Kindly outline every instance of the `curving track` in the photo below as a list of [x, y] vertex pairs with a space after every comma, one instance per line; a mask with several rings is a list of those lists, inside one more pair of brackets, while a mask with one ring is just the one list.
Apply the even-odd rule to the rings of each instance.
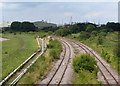
[[63, 40], [59, 38], [53, 37], [55, 38], [62, 42], [62, 44], [64, 48], [63, 49], [62, 56], [60, 57], [60, 61], [59, 59], [57, 63], [56, 61], [56, 63], [52, 70], [51, 69], [52, 73], [51, 71], [50, 74], [46, 77], [47, 78], [43, 80], [40, 84], [46, 84], [47, 86], [52, 84], [56, 84], [59, 85], [65, 82], [64, 81], [63, 79], [65, 78], [65, 75], [68, 68], [71, 61], [72, 55], [73, 57], [73, 52], [71, 48], [71, 45], [64, 40]]
[[98, 67], [107, 85], [108, 84], [109, 86], [113, 85], [116, 86], [120, 86], [120, 79], [118, 74], [111, 68], [109, 64], [104, 61], [99, 55], [90, 48], [87, 46], [79, 42], [73, 41], [75, 40], [65, 39], [68, 40], [70, 42], [74, 43], [73, 44], [78, 46], [79, 47], [80, 47], [87, 53], [94, 56], [97, 62]]
[[[67, 69], [70, 59], [71, 57], [72, 59], [72, 55], [71, 55], [73, 52], [71, 48], [71, 45], [76, 46], [82, 50], [82, 53], [87, 53], [95, 57], [96, 61], [97, 61], [97, 65], [104, 80], [103, 79], [104, 84], [107, 84], [109, 86], [120, 86], [119, 77], [117, 73], [111, 68], [109, 64], [104, 61], [97, 53], [87, 46], [79, 42], [77, 42], [73, 40], [68, 39], [60, 37], [57, 37], [53, 36], [53, 38], [55, 38], [61, 41], [64, 46], [64, 51], [65, 49], [64, 54], [62, 59], [60, 62], [56, 62], [61, 64], [59, 66], [55, 68], [55, 72], [52, 74], [51, 74], [45, 79], [40, 83], [43, 84], [47, 84], [47, 86], [51, 84], [55, 84], [59, 85], [64, 83], [60, 83], [62, 82], [66, 79], [64, 79], [65, 77], [65, 73]], [[65, 66], [62, 66], [63, 62], [64, 63], [67, 62]], [[66, 83], [64, 84], [68, 84], [70, 83]], [[80, 51], [79, 53], [81, 53]], [[69, 76], [68, 74], [67, 76]]]
[[[79, 42], [76, 42], [76, 41], [64, 38], [56, 37], [52, 37], [54, 38], [60, 41], [61, 41], [61, 42], [63, 46], [63, 52], [61, 54], [60, 58], [56, 63], [52, 70], [51, 71], [44, 80], [43, 80], [39, 83], [43, 85], [44, 84], [48, 86], [49, 85], [54, 84], [58, 85], [65, 84], [69, 84], [67, 80], [68, 78], [69, 82], [72, 74], [71, 72], [70, 74], [68, 70], [73, 68], [71, 66], [72, 58], [74, 57], [73, 48], [71, 45], [75, 45], [79, 47], [80, 48], [85, 52], [83, 53], [87, 53], [94, 56], [97, 62], [97, 64], [99, 68], [100, 72], [103, 77], [106, 84], [110, 86], [112, 85], [116, 86], [120, 86], [119, 78], [117, 73], [111, 68], [109, 64], [104, 61], [97, 53], [87, 46]], [[20, 75], [22, 70], [19, 71], [14, 74], [19, 75]], [[35, 59], [39, 57], [37, 56], [39, 55], [35, 54]], [[10, 81], [7, 82], [9, 82], [13, 81], [14, 83], [13, 78], [11, 78]], [[26, 64], [29, 65], [30, 65], [30, 63]], [[81, 53], [80, 51], [79, 53]], [[31, 62], [33, 62], [32, 60]], [[16, 77], [15, 75], [14, 77]], [[24, 70], [24, 67], [23, 68]]]

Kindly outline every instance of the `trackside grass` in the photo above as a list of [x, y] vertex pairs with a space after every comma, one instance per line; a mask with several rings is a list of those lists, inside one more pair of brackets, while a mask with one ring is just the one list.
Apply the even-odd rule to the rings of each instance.
[[96, 62], [94, 58], [88, 54], [81, 54], [80, 56], [76, 56], [73, 60], [73, 64], [72, 62], [73, 68], [75, 72], [73, 80], [73, 84], [97, 84], [101, 83], [97, 81], [97, 76], [98, 68]]
[[34, 36], [34, 35], [29, 34], [25, 33], [20, 33], [22, 34], [17, 33], [15, 34], [11, 33], [10, 33], [3, 34], [3, 37], [11, 40], [3, 41], [2, 44], [2, 78], [4, 78], [11, 72], [16, 68], [22, 63], [31, 55], [37, 50], [38, 50], [38, 47], [37, 42]]
[[119, 69], [119, 63], [118, 65], [119, 62], [117, 61], [120, 61], [118, 57], [116, 57], [114, 53], [115, 53], [115, 49], [117, 48], [117, 44], [116, 40], [117, 42], [118, 33], [116, 32], [110, 32], [112, 33], [107, 33], [107, 35], [105, 36], [100, 37], [102, 38], [102, 41], [103, 43], [99, 45], [97, 45], [98, 37], [99, 36], [91, 37], [88, 39], [82, 40], [84, 39], [80, 39], [80, 33], [76, 34], [69, 35], [68, 38], [72, 38], [73, 39], [81, 42], [87, 45], [99, 53], [101, 56], [102, 57], [106, 60], [106, 62], [110, 63], [113, 68], [117, 71], [120, 72]]
[[[31, 65], [31, 67], [26, 74], [22, 77], [18, 83], [19, 84], [36, 84], [40, 83], [41, 78], [43, 78], [43, 76], [44, 76], [49, 72], [52, 67], [53, 63], [57, 60], [55, 59], [59, 59], [59, 56], [62, 50], [62, 47], [60, 42], [56, 40], [46, 39], [47, 43], [47, 49], [45, 53], [40, 57], [39, 58], [36, 62], [35, 65], [34, 63], [32, 67]], [[54, 55], [50, 53], [52, 52], [56, 53]]]
[[0, 42], [0, 82], [2, 79], [2, 42]]

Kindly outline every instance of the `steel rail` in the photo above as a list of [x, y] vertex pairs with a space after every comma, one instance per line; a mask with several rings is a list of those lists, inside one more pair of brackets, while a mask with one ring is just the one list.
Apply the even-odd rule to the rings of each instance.
[[[95, 56], [97, 60], [104, 66], [104, 68], [107, 70], [108, 73], [111, 75], [112, 78], [114, 79], [118, 86], [120, 86], [118, 81], [118, 83], [114, 76], [112, 74], [107, 68], [101, 60], [89, 48], [82, 44], [82, 43], [79, 43], [72, 40], [68, 40], [78, 45], [77, 45], [86, 51], [86, 49], [89, 50], [87, 51], [88, 54], [90, 52], [92, 55]], [[105, 76], [101, 69], [99, 68], [101, 73], [102, 73], [103, 76], [108, 84], [109, 85], [110, 85], [106, 77]], [[85, 49], [85, 48], [87, 48]], [[89, 51], [89, 52], [88, 51]]]
[[53, 79], [60, 67], [63, 62], [63, 61], [65, 57], [66, 52], [66, 48], [64, 44], [63, 45], [65, 49], [65, 52], [61, 61], [58, 67], [53, 75], [47, 84], [47, 86], [48, 86]]
[[72, 56], [71, 49], [68, 43], [64, 41], [64, 43], [66, 43], [69, 48], [69, 57], [67, 63], [67, 64], [64, 71], [62, 76], [58, 84], [58, 86], [59, 86], [64, 76], [68, 66], [70, 60], [71, 54]]

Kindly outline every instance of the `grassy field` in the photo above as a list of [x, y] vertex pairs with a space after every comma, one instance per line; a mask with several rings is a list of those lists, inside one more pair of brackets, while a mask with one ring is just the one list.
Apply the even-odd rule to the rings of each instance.
[[[37, 84], [41, 82], [39, 81], [42, 77], [48, 73], [49, 70], [50, 72], [50, 68], [51, 69], [53, 64], [56, 60], [57, 59], [58, 59], [62, 49], [61, 43], [59, 41], [55, 40], [51, 40], [51, 41], [48, 39], [46, 39], [47, 45], [48, 47], [46, 52], [37, 60], [35, 64], [34, 63], [32, 67], [31, 65], [31, 67], [26, 74], [22, 77], [18, 83], [19, 84]], [[54, 54], [54, 55], [51, 53], [52, 51]]]
[[0, 42], [0, 82], [2, 79], [2, 42]]
[[6, 38], [11, 40], [3, 41], [2, 44], [2, 78], [6, 77], [6, 76], [16, 68], [22, 63], [31, 55], [37, 50], [38, 50], [38, 47], [37, 42], [34, 35], [29, 34], [25, 33], [20, 33], [22, 34], [18, 33], [14, 34], [15, 33], [5, 33], [4, 35], [3, 33], [3, 38]]
[[81, 42], [87, 45], [99, 53], [101, 56], [102, 57], [109, 63], [110, 63], [113, 68], [117, 71], [119, 71], [118, 68], [118, 64], [119, 66], [118, 61], [119, 61], [117, 56], [116, 58], [114, 54], [116, 47], [117, 43], [116, 40], [117, 42], [117, 37], [118, 33], [116, 32], [111, 32], [113, 33], [108, 33], [105, 37], [101, 38], [103, 39], [103, 43], [101, 45], [97, 45], [97, 42], [98, 36], [94, 37], [95, 38], [90, 38], [85, 40], [81, 40], [79, 37], [79, 34], [73, 34], [67, 37], [70, 38], [71, 38]]

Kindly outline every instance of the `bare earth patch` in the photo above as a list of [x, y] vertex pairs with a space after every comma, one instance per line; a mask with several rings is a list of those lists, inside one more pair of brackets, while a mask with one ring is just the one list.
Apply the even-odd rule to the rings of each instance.
[[5, 41], [10, 39], [1, 38], [0, 36], [0, 41]]

